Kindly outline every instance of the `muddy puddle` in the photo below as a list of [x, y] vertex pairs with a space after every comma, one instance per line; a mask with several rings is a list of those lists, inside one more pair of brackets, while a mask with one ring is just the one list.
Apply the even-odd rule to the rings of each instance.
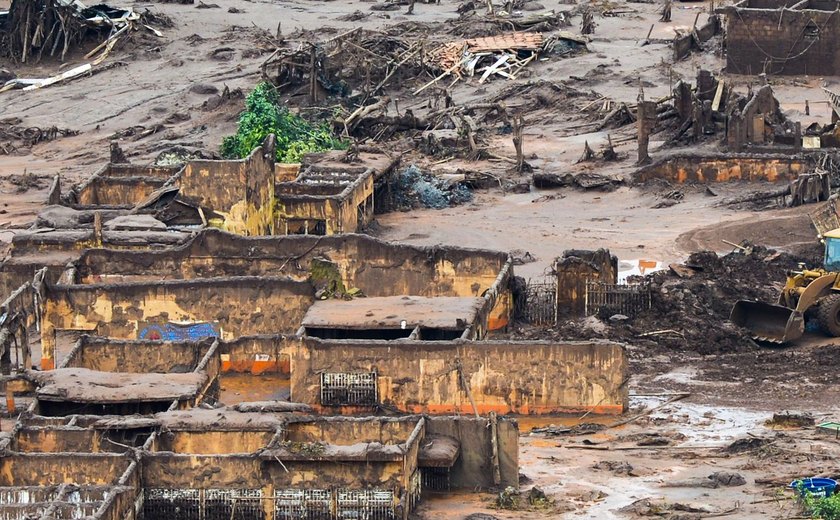
[[[595, 518], [609, 520], [629, 517], [621, 509], [641, 499], [647, 499], [664, 504], [698, 504], [711, 511], [724, 511], [735, 506], [753, 501], [757, 490], [744, 487], [710, 489], [702, 487], [669, 487], [669, 482], [688, 479], [705, 479], [717, 470], [738, 470], [749, 480], [761, 475], [744, 470], [744, 461], [726, 457], [716, 450], [750, 434], [762, 436], [771, 432], [763, 423], [769, 416], [767, 412], [750, 411], [739, 408], [715, 407], [691, 402], [690, 398], [668, 404], [628, 424], [587, 435], [563, 435], [553, 436], [528, 432], [535, 426], [575, 426], [579, 417], [520, 419], [520, 463], [530, 482], [522, 487], [538, 486], [559, 505], [551, 514], [522, 513], [518, 518]], [[624, 420], [666, 403], [670, 396], [639, 396], [630, 398], [631, 411]], [[637, 438], [649, 435], [662, 435], [671, 440], [667, 446], [636, 446]], [[621, 418], [588, 415], [583, 421], [609, 425], [618, 422]], [[612, 468], [625, 463], [630, 472], [616, 472]], [[732, 518], [759, 518], [746, 511]]]

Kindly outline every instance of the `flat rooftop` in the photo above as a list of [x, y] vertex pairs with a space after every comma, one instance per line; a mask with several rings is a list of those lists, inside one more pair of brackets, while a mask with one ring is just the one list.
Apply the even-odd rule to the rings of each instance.
[[197, 395], [207, 379], [207, 374], [202, 372], [161, 374], [157, 373], [125, 373], [96, 371], [83, 368], [62, 368], [38, 373], [35, 377], [39, 384], [36, 394], [40, 400], [57, 401], [68, 401], [84, 403], [115, 403], [131, 401], [171, 401], [191, 398]]
[[486, 301], [481, 297], [433, 297], [411, 296], [392, 296], [388, 297], [358, 298], [351, 300], [326, 300], [316, 301], [305, 314], [302, 325], [307, 328], [372, 329], [404, 329], [410, 331], [416, 327], [456, 330], [463, 330], [477, 320], [478, 313]]

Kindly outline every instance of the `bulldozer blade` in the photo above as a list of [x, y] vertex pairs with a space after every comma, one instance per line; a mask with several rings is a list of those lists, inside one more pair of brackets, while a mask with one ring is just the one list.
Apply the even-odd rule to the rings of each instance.
[[804, 317], [802, 313], [784, 306], [754, 301], [742, 300], [735, 303], [730, 315], [730, 321], [734, 324], [750, 331], [754, 339], [765, 342], [784, 343], [796, 340], [804, 334]]

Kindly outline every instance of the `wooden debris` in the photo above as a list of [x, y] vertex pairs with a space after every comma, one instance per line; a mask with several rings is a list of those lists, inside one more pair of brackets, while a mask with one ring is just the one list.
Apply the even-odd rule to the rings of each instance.
[[[488, 37], [469, 39], [446, 43], [431, 53], [432, 58], [443, 72], [433, 80], [416, 90], [416, 95], [446, 77], [454, 74], [459, 81], [463, 76], [473, 76], [481, 73], [479, 84], [483, 83], [491, 77], [496, 75], [515, 80], [517, 73], [538, 57], [547, 45], [556, 45], [556, 38], [548, 39], [541, 33], [512, 32]], [[581, 38], [575, 37], [576, 42]]]

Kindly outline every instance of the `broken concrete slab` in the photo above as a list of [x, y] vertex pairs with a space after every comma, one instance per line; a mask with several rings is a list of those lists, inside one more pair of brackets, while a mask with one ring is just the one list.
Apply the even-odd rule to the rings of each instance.
[[105, 221], [103, 225], [104, 229], [117, 230], [152, 230], [163, 231], [167, 229], [166, 224], [149, 215], [122, 215]]

